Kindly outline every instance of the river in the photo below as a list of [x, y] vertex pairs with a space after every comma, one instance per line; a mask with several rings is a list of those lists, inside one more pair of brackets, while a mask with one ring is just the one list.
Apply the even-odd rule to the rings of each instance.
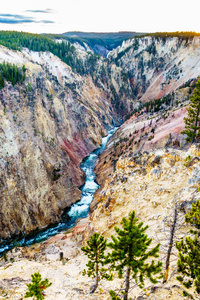
[[95, 175], [93, 171], [97, 161], [99, 154], [103, 152], [106, 148], [107, 143], [109, 139], [113, 134], [117, 128], [117, 126], [109, 131], [107, 136], [102, 138], [102, 142], [101, 147], [95, 150], [87, 157], [83, 161], [81, 165], [81, 169], [85, 172], [86, 176], [85, 183], [80, 190], [82, 191], [81, 200], [71, 206], [71, 207], [62, 217], [61, 222], [48, 227], [33, 234], [14, 241], [5, 242], [0, 245], [0, 254], [11, 249], [17, 245], [22, 246], [29, 246], [35, 243], [43, 241], [47, 239], [48, 237], [56, 235], [56, 234], [73, 227], [78, 219], [87, 217], [89, 210], [90, 203], [92, 202], [95, 191], [100, 187], [95, 181]]

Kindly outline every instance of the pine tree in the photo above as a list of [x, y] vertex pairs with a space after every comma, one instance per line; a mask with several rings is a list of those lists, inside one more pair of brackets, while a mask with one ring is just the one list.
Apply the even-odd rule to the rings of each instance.
[[195, 87], [192, 97], [190, 99], [190, 105], [187, 110], [188, 110], [188, 117], [186, 118], [184, 118], [185, 124], [185, 129], [180, 133], [188, 135], [187, 136], [187, 140], [192, 142], [193, 144], [196, 140], [196, 139], [200, 137], [200, 80], [198, 80]]
[[96, 280], [95, 284], [90, 293], [94, 293], [94, 292], [98, 286], [98, 284], [101, 278], [105, 278], [111, 281], [112, 277], [112, 276], [107, 274], [105, 268], [102, 267], [105, 263], [105, 253], [104, 253], [107, 247], [107, 242], [105, 238], [98, 233], [94, 233], [87, 242], [88, 246], [84, 247], [81, 248], [85, 255], [87, 255], [89, 259], [88, 263], [85, 265], [88, 267], [87, 271], [85, 270], [83, 271], [83, 275], [93, 276]]
[[[153, 259], [150, 263], [148, 258], [153, 257], [157, 258], [160, 244], [150, 250], [148, 248], [152, 241], [144, 232], [147, 230], [148, 226], [143, 227], [143, 222], [137, 224], [138, 220], [135, 216], [134, 210], [131, 214], [130, 212], [128, 219], [123, 218], [121, 223], [123, 228], [121, 229], [115, 226], [115, 230], [118, 235], [117, 238], [111, 236], [113, 242], [109, 243], [107, 246], [114, 250], [110, 253], [109, 253], [107, 258], [107, 262], [111, 263], [112, 270], [117, 270], [119, 279], [123, 277], [123, 273], [126, 269], [125, 285], [123, 295], [123, 299], [127, 300], [130, 286], [130, 282], [133, 277], [135, 283], [139, 285], [141, 289], [144, 285], [144, 278], [147, 277], [152, 283], [156, 283], [157, 279], [153, 276], [161, 272], [162, 263], [159, 260], [155, 265], [155, 261]], [[120, 299], [114, 291], [110, 291], [111, 298], [114, 300]], [[148, 263], [145, 261], [148, 260]]]
[[2, 75], [0, 73], [0, 88], [1, 90], [4, 86], [4, 81]]
[[[177, 271], [182, 274], [176, 278], [187, 288], [190, 288], [194, 286], [197, 294], [200, 294], [200, 200], [196, 201], [198, 202], [192, 204], [192, 207], [189, 213], [185, 215], [185, 221], [195, 227], [195, 230], [191, 229], [189, 233], [193, 235], [193, 239], [191, 236], [187, 236], [184, 241], [182, 238], [181, 241], [176, 243], [176, 247], [179, 252], [179, 259], [177, 263]], [[186, 290], [183, 293], [184, 296], [189, 296], [193, 298]]]
[[29, 291], [25, 293], [25, 298], [34, 297], [34, 299], [39, 300], [43, 300], [45, 296], [44, 292], [43, 291], [53, 283], [50, 283], [48, 279], [42, 280], [41, 275], [39, 272], [31, 275], [32, 279], [32, 283], [27, 284], [28, 289]]

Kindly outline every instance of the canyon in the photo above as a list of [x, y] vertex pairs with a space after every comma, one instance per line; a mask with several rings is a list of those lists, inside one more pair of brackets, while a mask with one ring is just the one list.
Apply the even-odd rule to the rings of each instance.
[[[127, 217], [129, 212], [135, 210], [137, 218], [149, 226], [148, 233], [154, 244], [161, 242], [160, 258], [163, 263], [163, 272], [166, 276], [165, 262], [170, 240], [170, 229], [174, 219], [175, 208], [179, 214], [175, 232], [177, 241], [189, 230], [184, 221], [184, 215], [199, 197], [200, 168], [199, 161], [199, 145], [190, 145], [181, 133], [183, 128], [189, 100], [200, 72], [200, 38], [159, 37], [147, 36], [126, 41], [109, 53], [107, 58], [99, 56], [93, 73], [81, 75], [71, 68], [50, 52], [35, 52], [24, 48], [19, 52], [0, 46], [0, 62], [6, 61], [26, 67], [26, 78], [23, 84], [12, 85], [8, 81], [0, 92], [0, 162], [1, 166], [0, 175], [0, 215], [1, 241], [25, 235], [59, 221], [64, 211], [81, 198], [80, 186], [84, 183], [85, 175], [80, 168], [81, 161], [95, 149], [100, 147], [102, 139], [113, 126], [120, 126], [108, 143], [107, 148], [100, 156], [95, 168], [96, 180], [100, 187], [95, 193], [88, 217], [78, 222], [75, 228], [57, 235], [42, 243], [26, 247], [18, 247], [7, 253], [8, 262], [1, 258], [0, 290], [2, 299], [22, 299], [31, 275], [35, 270], [54, 283], [47, 291], [47, 299], [109, 299], [108, 292], [110, 284], [114, 289], [120, 283], [116, 277], [112, 283], [103, 282], [101, 288], [93, 295], [89, 292], [92, 280], [82, 276], [86, 261], [80, 248], [94, 232], [99, 232], [109, 240], [115, 225], [119, 226], [122, 216]], [[177, 253], [173, 243], [167, 282], [160, 281], [155, 288], [146, 282], [147, 290], [133, 289], [130, 295], [134, 299], [183, 299], [182, 288], [176, 279], [176, 269]], [[87, 53], [82, 49], [76, 48], [77, 54], [87, 65]], [[149, 110], [145, 104], [155, 102], [160, 99], [162, 103]], [[64, 261], [58, 259], [61, 251], [64, 255]]]
[[[120, 281], [116, 278], [111, 282], [102, 280], [99, 288], [94, 294], [90, 294], [90, 289], [94, 280], [82, 275], [82, 271], [85, 267], [86, 260], [83, 253], [80, 249], [86, 242], [90, 235], [95, 232], [99, 232], [110, 241], [110, 235], [114, 234], [114, 226], [120, 226], [122, 216], [127, 217], [130, 211], [135, 210], [137, 216], [145, 225], [149, 225], [147, 235], [153, 239], [153, 244], [161, 243], [159, 258], [163, 263], [163, 273], [165, 273], [165, 264], [171, 233], [171, 227], [174, 221], [175, 209], [177, 209], [178, 217], [175, 225], [175, 235], [170, 260], [167, 282], [160, 281], [155, 285], [145, 282], [146, 290], [141, 290], [136, 287], [129, 294], [134, 299], [183, 299], [182, 293], [183, 289], [176, 279], [176, 271], [177, 251], [174, 246], [174, 242], [185, 235], [189, 229], [184, 222], [184, 214], [189, 211], [191, 204], [199, 198], [199, 159], [199, 147], [192, 146], [186, 151], [171, 148], [157, 149], [147, 152], [142, 155], [120, 158], [117, 163], [115, 172], [104, 181], [104, 185], [94, 199], [99, 203], [88, 217], [78, 222], [75, 228], [57, 235], [42, 243], [33, 245], [29, 247], [17, 247], [7, 253], [6, 261], [2, 258], [0, 268], [1, 272], [0, 279], [1, 295], [3, 299], [22, 299], [26, 289], [26, 285], [30, 280], [30, 275], [34, 272], [40, 272], [44, 278], [49, 278], [53, 285], [46, 291], [47, 299], [84, 299], [110, 299], [107, 290], [119, 287]], [[191, 156], [191, 163], [185, 164], [187, 156]], [[64, 259], [60, 260], [61, 251]]]
[[[83, 79], [79, 76], [74, 74], [71, 69], [57, 58], [49, 53], [28, 53], [27, 51], [15, 53], [2, 47], [1, 52], [3, 59], [11, 63], [25, 64], [27, 71], [25, 86], [14, 87], [8, 83], [1, 91], [1, 197], [1, 239], [29, 232], [37, 228], [41, 228], [57, 221], [64, 210], [69, 207], [80, 198], [80, 191], [78, 187], [84, 183], [84, 175], [79, 167], [82, 159], [101, 144], [101, 138], [107, 133], [106, 128], [111, 127], [113, 117], [111, 105], [106, 100], [105, 94], [97, 89], [89, 78]], [[75, 85], [74, 90], [68, 89], [65, 85]]]

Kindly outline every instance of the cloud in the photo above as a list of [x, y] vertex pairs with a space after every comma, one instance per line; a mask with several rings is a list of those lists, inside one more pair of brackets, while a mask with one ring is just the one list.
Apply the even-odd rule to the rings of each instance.
[[54, 21], [48, 20], [40, 20], [42, 21], [38, 21], [38, 23], [56, 23]]
[[34, 22], [34, 19], [31, 17], [27, 17], [20, 15], [4, 14], [0, 14], [0, 23], [11, 24], [25, 23], [29, 23]]
[[45, 10], [26, 10], [26, 12], [37, 13], [50, 13], [54, 11], [51, 9], [47, 9]]
[[53, 21], [47, 20], [36, 20], [36, 19], [32, 17], [22, 16], [24, 15], [10, 14], [0, 14], [0, 23], [8, 24], [12, 24], [27, 23], [54, 23]]
[[[22, 20], [27, 18], [27, 17], [23, 16], [24, 15], [10, 14], [0, 14], [0, 17], [11, 19], [19, 19], [20, 20], [21, 19]], [[29, 17], [28, 18], [29, 19], [33, 19], [33, 17]]]

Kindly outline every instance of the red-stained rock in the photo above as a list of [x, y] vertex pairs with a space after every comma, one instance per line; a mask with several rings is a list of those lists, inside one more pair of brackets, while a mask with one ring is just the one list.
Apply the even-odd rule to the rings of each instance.
[[[135, 153], [139, 152], [143, 153], [150, 150], [155, 149], [167, 147], [171, 147], [180, 148], [184, 147], [186, 143], [184, 137], [181, 132], [185, 126], [184, 119], [187, 115], [187, 108], [183, 107], [176, 110], [171, 110], [168, 117], [165, 119], [161, 116], [159, 114], [154, 116], [154, 119], [148, 121], [146, 113], [138, 117], [134, 115], [128, 120], [116, 131], [114, 135], [109, 142], [107, 150], [102, 154], [95, 168], [96, 178], [97, 184], [103, 185], [105, 180], [114, 170], [114, 166], [121, 155], [122, 156], [127, 156], [131, 153], [132, 157]], [[134, 135], [134, 141], [131, 142], [131, 146], [127, 147], [127, 146]], [[114, 146], [114, 140], [115, 143], [119, 142], [118, 148]], [[96, 195], [100, 194], [101, 189], [96, 191]], [[150, 131], [154, 128], [154, 133]], [[123, 139], [127, 139], [126, 143]], [[140, 141], [140, 142], [135, 143], [135, 141]], [[91, 207], [94, 205], [92, 203]], [[97, 196], [94, 198], [98, 198]]]

